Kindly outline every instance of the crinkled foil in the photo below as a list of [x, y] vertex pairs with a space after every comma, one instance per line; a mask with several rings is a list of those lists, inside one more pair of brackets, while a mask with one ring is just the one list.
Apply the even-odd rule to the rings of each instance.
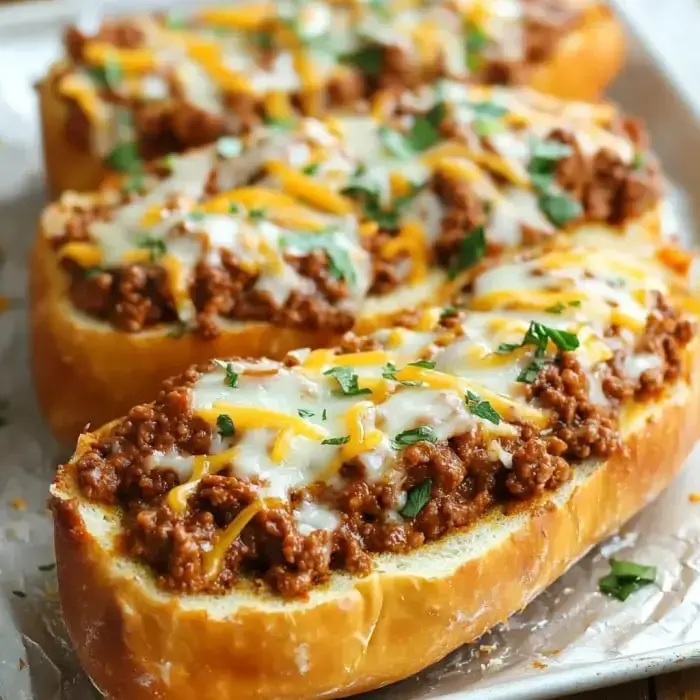
[[[700, 493], [700, 450], [696, 450], [683, 474], [665, 494], [627, 525], [621, 534], [597, 548], [519, 614], [475, 644], [468, 645], [414, 678], [363, 697], [376, 700], [543, 698], [700, 662], [700, 504], [691, 501], [691, 494]], [[7, 700], [89, 700], [99, 697], [78, 664], [66, 636], [57, 598], [50, 514], [46, 510], [47, 489], [55, 466], [65, 456], [48, 435], [35, 403], [29, 367], [26, 260], [43, 200], [38, 119], [32, 84], [58, 52], [58, 25], [71, 9], [59, 13], [60, 0], [52, 0], [53, 9], [0, 15], [0, 294], [13, 300], [9, 309], [0, 315], [0, 610], [0, 698]], [[671, 182], [669, 190], [679, 233], [689, 241], [696, 236], [693, 213], [700, 204], [695, 192], [700, 179], [700, 132], [694, 110], [688, 64], [698, 64], [690, 26], [700, 7], [684, 0], [662, 3], [652, 0], [617, 0], [620, 7], [643, 41], [630, 40], [630, 62], [613, 93], [627, 110], [645, 117]], [[606, 572], [610, 556], [658, 566], [658, 580], [622, 603], [599, 594], [597, 581]], [[87, 0], [93, 19], [96, 3]]]

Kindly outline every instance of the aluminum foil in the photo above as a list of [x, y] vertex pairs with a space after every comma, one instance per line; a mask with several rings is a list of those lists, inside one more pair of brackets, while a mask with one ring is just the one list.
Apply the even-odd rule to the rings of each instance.
[[[47, 489], [56, 464], [66, 457], [49, 436], [36, 407], [28, 364], [26, 262], [43, 198], [37, 107], [32, 85], [58, 53], [58, 28], [80, 3], [56, 0], [0, 11], [0, 295], [11, 298], [10, 308], [0, 315], [0, 599], [0, 698], [11, 700], [91, 700], [99, 696], [79, 666], [65, 634], [57, 598], [50, 516], [46, 508]], [[700, 493], [700, 448], [673, 487], [626, 526], [621, 534], [598, 547], [523, 611], [506, 624], [415, 677], [364, 697], [369, 700], [545, 698], [700, 662], [700, 506], [690, 495]], [[692, 0], [659, 3], [655, 0], [618, 0], [619, 8], [640, 38], [630, 40], [630, 63], [612, 92], [628, 111], [645, 117], [669, 178], [669, 195], [678, 231], [688, 242], [698, 241], [696, 183], [700, 182], [700, 110], [694, 102], [693, 63], [697, 49], [690, 28], [700, 12]], [[597, 582], [607, 571], [609, 556], [658, 566], [657, 584], [644, 588], [623, 603], [599, 594]], [[94, 21], [96, 4], [90, 1], [86, 22]]]

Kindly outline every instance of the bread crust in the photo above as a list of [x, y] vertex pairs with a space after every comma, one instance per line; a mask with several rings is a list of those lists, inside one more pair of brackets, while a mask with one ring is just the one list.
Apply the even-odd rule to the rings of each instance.
[[[553, 55], [541, 65], [535, 68], [528, 85], [538, 90], [569, 99], [593, 100], [599, 97], [621, 68], [624, 56], [624, 37], [621, 24], [604, 4], [595, 3], [583, 9], [578, 26], [559, 42]], [[66, 125], [68, 117], [67, 102], [57, 94], [55, 77], [62, 67], [58, 63], [37, 86], [41, 117], [45, 170], [49, 194], [54, 198], [65, 190], [90, 191], [97, 188], [109, 172], [98, 155], [75, 147], [66, 138]]]
[[[114, 700], [250, 698], [333, 698], [365, 691], [400, 680], [432, 664], [522, 608], [592, 547], [656, 497], [677, 473], [700, 432], [700, 342], [696, 339], [687, 349], [693, 358], [684, 381], [674, 386], [665, 397], [625, 416], [626, 451], [604, 463], [579, 466], [575, 480], [527, 511], [477, 525], [490, 533], [474, 552], [475, 531], [453, 535], [422, 549], [459, 559], [450, 570], [407, 571], [416, 553], [399, 557], [404, 564], [379, 557], [376, 572], [365, 578], [340, 577], [333, 592], [315, 591], [308, 602], [270, 603], [262, 593], [257, 599], [243, 598], [231, 615], [215, 612], [237, 595], [188, 597], [157, 592], [150, 573], [107, 550], [88, 529], [70, 472], [64, 472], [55, 483], [55, 541], [61, 601], [68, 629], [82, 663], [97, 685]], [[89, 445], [89, 438], [79, 446], [79, 453]]]

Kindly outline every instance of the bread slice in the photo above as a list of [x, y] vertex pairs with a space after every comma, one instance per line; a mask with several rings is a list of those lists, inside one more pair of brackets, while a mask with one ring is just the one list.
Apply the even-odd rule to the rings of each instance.
[[[306, 597], [285, 598], [245, 576], [223, 591], [191, 593], [169, 591], [159, 584], [152, 568], [124, 554], [121, 537], [126, 521], [119, 507], [86, 498], [82, 485], [109, 479], [99, 461], [114, 453], [107, 440], [123, 422], [117, 421], [81, 438], [74, 459], [60, 469], [52, 489], [60, 596], [66, 621], [81, 661], [98, 687], [115, 700], [214, 698], [333, 698], [377, 688], [423, 669], [521, 609], [591, 548], [655, 498], [677, 473], [700, 433], [700, 344], [697, 335], [677, 350], [678, 372], [655, 392], [621, 402], [616, 420], [622, 447], [604, 458], [570, 459], [572, 477], [532, 497], [515, 509], [502, 502], [464, 529], [456, 529], [407, 553], [373, 555], [373, 572], [361, 577], [336, 570], [326, 583], [311, 588]], [[571, 344], [573, 328], [578, 333], [575, 354], [589, 379], [586, 390], [592, 403], [595, 380], [613, 358], [609, 347], [629, 346], [637, 358], [639, 340], [661, 317], [637, 313], [660, 290], [682, 315], [697, 318], [698, 307], [675, 270], [678, 262], [666, 250], [640, 247], [631, 253], [619, 238], [586, 239], [593, 248], [560, 241], [554, 248], [516, 261], [507, 260], [477, 276], [465, 304], [472, 309], [456, 326], [435, 319], [427, 341], [422, 319], [412, 330], [377, 331], [379, 349], [344, 356], [358, 373], [356, 388], [370, 386], [372, 396], [337, 397], [337, 392], [319, 394], [329, 419], [303, 418], [324, 434], [338, 434], [334, 401], [342, 401], [341, 420], [373, 400], [379, 410], [388, 397], [405, 396], [408, 402], [396, 404], [349, 436], [339, 455], [362, 455], [373, 432], [406, 410], [431, 431], [447, 430], [452, 418], [434, 412], [427, 386], [465, 394], [467, 403], [485, 401], [500, 415], [479, 413], [478, 428], [497, 441], [525, 420], [546, 435], [560, 435], [565, 412], [552, 419], [543, 394], [528, 394], [522, 383], [502, 383], [504, 370], [512, 380], [533, 357], [547, 364], [551, 345], [536, 352], [527, 349], [543, 328], [530, 326], [522, 347], [512, 341], [534, 316], [557, 326]], [[235, 415], [235, 441], [270, 426], [265, 411], [251, 415], [247, 403], [271, 407], [262, 388], [276, 372], [306, 376], [305, 382], [333, 382], [324, 368], [343, 363], [344, 354], [295, 352], [296, 365], [284, 369], [232, 364], [239, 373], [235, 388], [223, 388], [225, 364], [210, 366], [201, 382], [188, 388], [191, 410], [210, 422], [217, 413]], [[406, 346], [414, 349], [390, 369], [389, 388], [363, 374]], [[296, 394], [289, 403], [286, 388], [274, 406], [298, 426]], [[261, 473], [261, 496], [280, 485], [274, 468]], [[233, 543], [222, 534], [207, 550], [221, 566], [226, 552], [216, 554], [218, 542]], [[294, 444], [280, 466], [303, 466]], [[195, 473], [179, 477], [188, 494], [199, 487]], [[243, 479], [237, 451], [228, 478]], [[150, 408], [130, 415], [132, 434]], [[491, 353], [473, 352], [485, 332]], [[80, 468], [90, 474], [83, 483], [77, 465], [88, 452], [94, 456]], [[236, 533], [242, 510], [223, 531]], [[429, 351], [415, 351], [417, 339], [424, 345], [432, 338]], [[613, 337], [607, 331], [619, 325], [630, 327]], [[422, 361], [400, 367], [411, 356]], [[416, 468], [398, 460], [399, 470]], [[173, 507], [170, 490], [164, 512]]]
[[[572, 29], [558, 42], [552, 55], [543, 62], [535, 65], [527, 80], [529, 87], [566, 99], [597, 100], [620, 70], [624, 56], [624, 39], [622, 27], [606, 4], [599, 2], [583, 3], [580, 18]], [[87, 192], [96, 189], [109, 173], [104, 157], [90, 146], [78, 147], [75, 135], [67, 136], [75, 130], [75, 112], [70, 101], [59, 91], [59, 79], [72, 65], [67, 58], [55, 64], [37, 86], [40, 108], [45, 168], [49, 192], [54, 198], [66, 189]], [[83, 120], [90, 122], [90, 118], [83, 116]]]
[[[599, 230], [631, 240], [658, 240], [661, 229], [661, 198], [658, 165], [633, 129], [619, 128], [624, 121], [615, 106], [562, 101], [526, 89], [495, 89], [444, 82], [439, 86], [400, 95], [393, 107], [403, 117], [348, 117], [326, 120], [306, 119], [287, 131], [259, 128], [240, 140], [227, 138], [213, 145], [143, 166], [141, 173], [110, 178], [91, 194], [66, 193], [44, 211], [31, 264], [34, 371], [41, 404], [54, 434], [69, 442], [88, 424], [100, 425], [156, 393], [160, 380], [216, 355], [279, 357], [294, 347], [334, 345], [345, 330], [370, 331], [399, 310], [446, 303], [473, 271], [499, 253], [532, 246], [557, 235]], [[246, 294], [273, 295], [282, 315], [253, 297], [254, 315], [245, 315]], [[321, 243], [307, 244], [309, 230], [341, 249], [341, 270]], [[411, 121], [409, 133], [424, 134], [415, 143], [395, 129]], [[154, 275], [141, 288], [121, 280]], [[333, 297], [339, 273], [347, 295]], [[70, 392], [56, 392], [56, 377], [64, 378]], [[289, 239], [306, 244], [301, 252], [290, 251]], [[304, 257], [320, 254], [306, 273]], [[328, 285], [312, 275], [319, 263]]]

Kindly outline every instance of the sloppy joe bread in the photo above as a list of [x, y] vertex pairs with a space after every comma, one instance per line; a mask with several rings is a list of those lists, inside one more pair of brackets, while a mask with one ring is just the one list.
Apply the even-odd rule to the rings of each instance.
[[677, 250], [640, 244], [632, 254], [619, 238], [599, 234], [583, 243], [562, 239], [546, 249], [491, 263], [476, 274], [460, 308], [433, 308], [363, 337], [349, 335], [337, 349], [292, 351], [284, 360], [217, 359], [166, 382], [154, 403], [134, 407], [127, 416], [81, 437], [73, 460], [60, 468], [52, 489], [60, 596], [68, 627], [82, 662], [100, 690], [116, 700], [215, 698], [331, 698], [379, 687], [420, 670], [517, 611], [593, 545], [657, 495], [677, 471], [700, 430], [699, 348], [696, 333], [697, 302], [688, 295], [689, 256]]
[[94, 35], [87, 36], [74, 27], [65, 34], [66, 59], [55, 65], [40, 86], [47, 179], [54, 195], [66, 189], [89, 190], [98, 187], [106, 170], [123, 168], [125, 148], [147, 159], [208, 144], [225, 134], [237, 134], [263, 122], [283, 124], [300, 115], [320, 117], [335, 111], [361, 111], [384, 94], [445, 78], [493, 83], [523, 83], [570, 98], [595, 99], [619, 69], [623, 52], [620, 27], [602, 3], [573, 0], [507, 0], [495, 3], [480, 0], [384, 1], [345, 0], [326, 2], [262, 2], [193, 10], [192, 15], [140, 16], [105, 21]]
[[[453, 81], [386, 99], [377, 115], [324, 119], [306, 118], [290, 129], [262, 126], [240, 137], [222, 137], [212, 146], [143, 164], [131, 175], [112, 178], [95, 194], [66, 193], [43, 214], [32, 264], [34, 365], [41, 404], [56, 435], [72, 440], [89, 421], [96, 426], [154, 394], [160, 381], [192, 363], [228, 354], [281, 356], [292, 347], [333, 344], [346, 330], [376, 327], [388, 313], [448, 300], [481, 262], [502, 251], [535, 245], [565, 231], [602, 230], [639, 240], [655, 240], [659, 234], [660, 189], [657, 163], [648, 152], [641, 126], [622, 118], [612, 106], [565, 102], [524, 89], [468, 87]], [[56, 376], [72, 390], [56, 392]]]

